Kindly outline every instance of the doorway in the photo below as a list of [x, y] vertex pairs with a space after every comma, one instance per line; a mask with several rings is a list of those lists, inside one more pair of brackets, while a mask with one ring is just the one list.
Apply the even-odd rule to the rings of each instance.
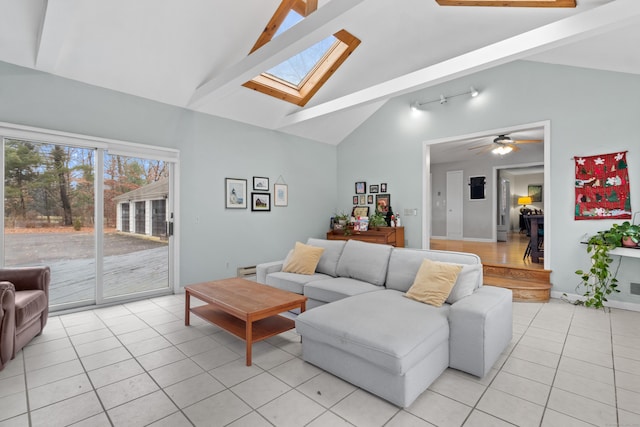
[[[429, 248], [431, 238], [446, 238], [444, 225], [446, 218], [442, 201], [447, 196], [442, 194], [444, 178], [439, 177], [446, 174], [443, 170], [461, 169], [470, 174], [486, 175], [491, 181], [487, 182], [488, 202], [486, 209], [481, 212], [474, 212], [474, 218], [480, 214], [490, 217], [487, 221], [483, 236], [479, 238], [462, 235], [464, 240], [484, 242], [497, 242], [498, 190], [496, 166], [503, 164], [507, 167], [512, 161], [514, 166], [520, 164], [525, 165], [531, 162], [525, 155], [534, 146], [540, 151], [539, 158], [543, 168], [543, 197], [546, 217], [545, 232], [550, 234], [553, 223], [549, 194], [550, 172], [548, 166], [550, 162], [550, 121], [542, 121], [528, 124], [427, 141], [423, 142], [423, 152], [425, 161], [423, 165], [423, 211], [422, 224], [423, 232], [422, 247]], [[535, 138], [543, 141], [538, 144], [529, 144], [505, 156], [493, 156], [499, 162], [497, 165], [487, 164], [488, 160], [492, 154], [486, 150], [473, 148], [494, 140], [495, 136], [529, 131], [539, 132]], [[552, 240], [548, 240], [545, 250], [544, 268], [549, 269], [552, 247]], [[479, 152], [485, 155], [475, 154]]]

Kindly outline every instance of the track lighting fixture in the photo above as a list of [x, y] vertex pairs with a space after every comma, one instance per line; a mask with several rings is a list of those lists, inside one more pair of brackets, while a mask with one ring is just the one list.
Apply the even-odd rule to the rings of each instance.
[[438, 99], [431, 100], [423, 102], [415, 101], [410, 106], [412, 110], [416, 111], [422, 109], [425, 105], [438, 102], [442, 105], [447, 103], [449, 99], [465, 95], [469, 95], [473, 98], [478, 96], [479, 92], [474, 86], [470, 86], [469, 90], [465, 92], [448, 96], [441, 94]]

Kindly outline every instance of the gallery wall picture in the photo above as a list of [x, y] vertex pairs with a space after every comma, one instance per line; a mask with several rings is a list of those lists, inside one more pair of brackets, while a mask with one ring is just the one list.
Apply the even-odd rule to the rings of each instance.
[[356, 182], [355, 185], [355, 193], [358, 194], [366, 194], [366, 182]]
[[225, 178], [225, 208], [230, 209], [247, 209], [247, 179]]
[[269, 189], [269, 178], [265, 177], [258, 177], [254, 176], [253, 179], [253, 190], [260, 191], [268, 191]]
[[376, 197], [376, 211], [382, 213], [387, 213], [389, 209], [390, 205], [390, 194], [377, 194]]
[[288, 188], [287, 184], [274, 184], [274, 206], [288, 206]]
[[263, 193], [251, 192], [251, 211], [271, 211], [271, 197], [270, 193]]

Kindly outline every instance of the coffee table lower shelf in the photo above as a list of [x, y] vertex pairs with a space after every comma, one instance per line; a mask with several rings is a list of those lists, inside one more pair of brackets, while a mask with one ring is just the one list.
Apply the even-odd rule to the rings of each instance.
[[[227, 313], [211, 305], [202, 305], [204, 306], [193, 307], [189, 310], [196, 315], [216, 325], [246, 341], [246, 322]], [[257, 342], [295, 328], [295, 322], [292, 320], [279, 315], [273, 316], [252, 322], [252, 335], [251, 342]]]

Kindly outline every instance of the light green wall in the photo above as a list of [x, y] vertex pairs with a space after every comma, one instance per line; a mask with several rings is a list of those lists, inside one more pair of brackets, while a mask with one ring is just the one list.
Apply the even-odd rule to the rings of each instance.
[[[180, 285], [235, 275], [237, 267], [283, 258], [296, 240], [306, 241], [309, 236], [322, 237], [327, 230], [331, 214], [336, 208], [336, 147], [215, 117], [84, 84], [0, 62], [0, 121], [62, 131], [179, 149], [181, 158], [180, 209]], [[224, 177], [246, 178], [250, 186], [253, 176], [269, 177], [271, 187], [281, 175], [289, 187], [289, 207], [272, 207], [271, 213], [224, 209]]]
[[[640, 111], [640, 76], [523, 61], [519, 61], [482, 72], [412, 94], [391, 99], [338, 146], [338, 204], [347, 204], [351, 201], [353, 182], [357, 180], [389, 181], [392, 206], [401, 208], [422, 207], [423, 142], [431, 140], [549, 120], [551, 124], [550, 199], [546, 212], [551, 214], [545, 221], [545, 228], [549, 227], [550, 235], [545, 236], [545, 244], [550, 248], [553, 291], [573, 293], [578, 282], [575, 270], [588, 267], [589, 261], [584, 246], [578, 243], [581, 236], [610, 226], [614, 221], [574, 221], [573, 155], [590, 155], [627, 150], [630, 175], [632, 208], [640, 211], [640, 153], [637, 134], [637, 118]], [[430, 104], [428, 114], [413, 117], [408, 106], [414, 101], [437, 99], [440, 93], [447, 95], [466, 91], [471, 84], [481, 90], [481, 96], [471, 100], [465, 97], [453, 98], [446, 105]], [[640, 304], [640, 296], [629, 295], [629, 281], [636, 281], [640, 268], [640, 260], [624, 258], [619, 276], [622, 293], [611, 298]], [[422, 233], [420, 208], [418, 217], [404, 218], [405, 231], [410, 247], [420, 247]]]

